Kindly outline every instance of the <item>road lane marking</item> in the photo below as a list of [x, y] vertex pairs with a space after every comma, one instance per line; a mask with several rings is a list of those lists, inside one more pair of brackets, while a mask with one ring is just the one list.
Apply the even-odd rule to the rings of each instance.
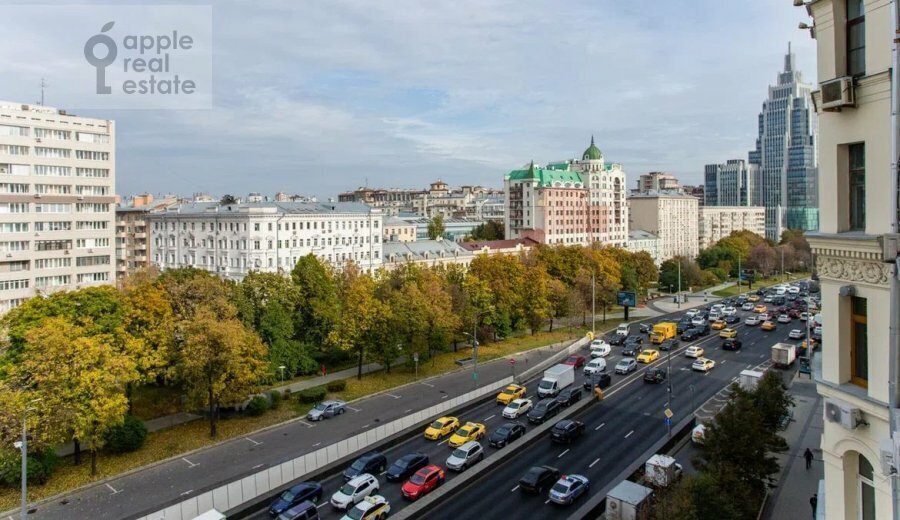
[[596, 431], [604, 427], [605, 425], [605, 423], [602, 423], [596, 427], [595, 430]]
[[365, 429], [369, 427], [370, 425], [371, 424], [366, 424], [361, 428], [364, 429]]
[[185, 496], [190, 494], [195, 490], [191, 489], [187, 491], [181, 493], [180, 496]]
[[189, 468], [195, 467], [195, 466], [199, 465], [198, 463], [194, 463], [191, 461], [183, 457], [182, 456], [182, 460], [189, 464]]
[[511, 492], [514, 492], [518, 490], [520, 486], [518, 485], [515, 486], [515, 487], [511, 489]]
[[106, 483], [106, 485], [112, 492], [112, 494], [116, 494], [122, 491], [122, 489], [116, 490], [118, 489], [116, 489], [108, 483]]
[[257, 469], [264, 466], [265, 465], [263, 462], [252, 467], [251, 469]]
[[488, 417], [483, 420], [485, 422], [497, 416], [496, 415], [495, 413], [494, 415], [492, 415]]
[[627, 434], [626, 434], [624, 438], [627, 439], [628, 437], [634, 433], [634, 430], [632, 430]]
[[446, 439], [437, 443], [439, 445], [441, 445], [449, 441], [449, 438]]
[[449, 397], [449, 395], [445, 394], [442, 397], [442, 399], [445, 399]]
[[314, 443], [313, 447], [316, 447], [322, 444], [323, 443], [319, 442], [315, 444]]
[[346, 405], [345, 406], [346, 408], [355, 412], [359, 412], [362, 410]]
[[421, 384], [429, 387], [433, 388], [436, 387], [432, 384], [424, 382], [421, 382]]
[[561, 453], [557, 458], [560, 458], [566, 454], [571, 450], [569, 449], [567, 449]]
[[402, 396], [395, 395], [390, 393], [385, 393], [385, 395], [387, 395], [395, 399], [400, 399]]
[[598, 458], [597, 457], [589, 466], [589, 468], [593, 467], [594, 465], [598, 463], [600, 459]]
[[330, 504], [330, 501], [325, 501], [320, 504], [316, 505], [316, 508], [319, 509], [325, 506]]
[[248, 437], [245, 437], [244, 439], [252, 443], [253, 443], [254, 446], [258, 446], [259, 445], [263, 443], [261, 442], [259, 442], [252, 439]]
[[544, 502], [545, 504], [545, 505], [550, 503], [550, 499], [548, 499]]
[[298, 420], [299, 423], [303, 424], [309, 428], [311, 428], [315, 426], [315, 425], [308, 423], [302, 420]]
[[413, 411], [413, 409], [408, 409], [403, 413], [409, 413]]

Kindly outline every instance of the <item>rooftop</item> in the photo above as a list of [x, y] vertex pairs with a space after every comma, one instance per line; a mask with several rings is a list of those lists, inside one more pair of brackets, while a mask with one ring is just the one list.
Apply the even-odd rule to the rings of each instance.
[[461, 247], [470, 251], [479, 251], [485, 248], [492, 249], [511, 249], [521, 244], [524, 247], [531, 247], [539, 244], [539, 242], [529, 238], [524, 238], [520, 239], [495, 240], [491, 241], [468, 241], [459, 243]]
[[440, 258], [442, 252], [444, 257], [471, 256], [471, 252], [466, 250], [455, 242], [447, 240], [421, 240], [413, 242], [387, 242], [382, 245], [382, 256], [385, 261], [389, 261], [392, 255], [396, 261], [417, 260], [424, 260], [430, 258]]
[[654, 240], [660, 238], [654, 234], [644, 230], [637, 229], [633, 229], [629, 231], [629, 240]]
[[365, 204], [353, 202], [337, 202], [329, 203], [307, 202], [280, 202], [272, 201], [248, 202], [226, 205], [220, 205], [218, 201], [212, 202], [195, 202], [169, 206], [166, 210], [158, 215], [164, 216], [187, 215], [207, 215], [213, 213], [243, 213], [308, 214], [349, 213], [369, 214], [370, 212], [380, 215], [380, 209], [374, 209]]

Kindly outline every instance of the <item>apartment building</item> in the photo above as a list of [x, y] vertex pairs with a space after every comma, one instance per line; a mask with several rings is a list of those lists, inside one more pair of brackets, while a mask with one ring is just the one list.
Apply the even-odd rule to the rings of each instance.
[[60, 290], [70, 290], [93, 285], [114, 283], [115, 278], [114, 248], [115, 232], [115, 127], [113, 121], [74, 116], [52, 107], [0, 101], [0, 313], [20, 305], [27, 298]]
[[381, 209], [385, 215], [394, 216], [412, 213], [425, 218], [431, 218], [440, 215], [446, 218], [485, 218], [502, 219], [503, 199], [503, 191], [479, 186], [461, 186], [455, 189], [440, 179], [429, 184], [429, 189], [367, 188], [360, 188], [354, 191], [338, 194], [339, 202], [361, 202]]
[[649, 191], [677, 191], [681, 189], [680, 183], [674, 175], [663, 172], [648, 172], [650, 173], [640, 175], [637, 181], [637, 188], [632, 192], [636, 194]]
[[658, 248], [660, 261], [664, 261], [675, 256], [696, 257], [699, 251], [699, 233], [698, 229], [699, 211], [699, 202], [696, 197], [675, 192], [649, 192], [629, 197], [630, 230], [642, 230], [659, 237]]
[[411, 222], [395, 217], [389, 216], [385, 216], [383, 226], [383, 242], [412, 242], [417, 240], [417, 226], [415, 222]]
[[900, 313], [897, 302], [897, 172], [895, 168], [897, 125], [892, 116], [892, 94], [896, 104], [898, 67], [892, 52], [898, 28], [896, 3], [885, 0], [817, 0], [806, 3], [807, 12], [812, 16], [816, 41], [819, 83], [813, 97], [819, 120], [819, 231], [808, 235], [821, 285], [823, 328], [822, 353], [814, 356], [812, 366], [818, 392], [823, 397], [825, 421], [821, 444], [824, 463], [824, 482], [820, 487], [818, 506], [828, 520], [869, 520], [897, 518], [892, 492], [896, 493], [900, 459], [897, 414], [897, 338], [889, 335]]
[[147, 214], [150, 227], [153, 263], [162, 268], [194, 267], [208, 270], [226, 278], [240, 280], [251, 270], [270, 272], [289, 272], [301, 257], [311, 254], [339, 269], [349, 262], [354, 262], [367, 271], [377, 269], [382, 262], [382, 215], [379, 209], [356, 203], [261, 202], [226, 205], [212, 202], [174, 205], [161, 212]]
[[761, 236], [765, 236], [765, 208], [760, 206], [707, 206], [699, 208], [699, 220], [698, 224], [699, 246], [701, 250], [707, 248], [736, 231], [750, 231]]
[[629, 239], [626, 249], [632, 253], [643, 252], [647, 252], [656, 264], [660, 265], [662, 261], [660, 257], [659, 248], [659, 244], [660, 240], [658, 236], [643, 230], [637, 229], [632, 229], [629, 233]]

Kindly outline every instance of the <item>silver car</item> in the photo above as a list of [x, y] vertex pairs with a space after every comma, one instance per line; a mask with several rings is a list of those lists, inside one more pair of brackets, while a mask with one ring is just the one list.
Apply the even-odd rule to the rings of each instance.
[[343, 414], [346, 410], [346, 402], [339, 400], [330, 400], [321, 402], [308, 412], [306, 419], [313, 421], [319, 421], [323, 419]]
[[453, 451], [446, 461], [447, 468], [457, 471], [462, 471], [484, 459], [484, 451], [481, 445], [476, 441], [469, 441]]

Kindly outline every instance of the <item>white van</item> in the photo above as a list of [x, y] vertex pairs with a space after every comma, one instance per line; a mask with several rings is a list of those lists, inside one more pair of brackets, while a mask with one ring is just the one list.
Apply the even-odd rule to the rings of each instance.
[[785, 294], [787, 290], [784, 286], [776, 286], [775, 289], [775, 293], [780, 296], [786, 295]]
[[583, 370], [584, 375], [587, 376], [600, 373], [605, 372], [607, 364], [605, 359], [601, 358], [592, 359], [592, 360], [586, 364]]
[[619, 324], [616, 330], [616, 334], [622, 336], [628, 336], [629, 334], [629, 324], [627, 323], [622, 323], [620, 324]]

